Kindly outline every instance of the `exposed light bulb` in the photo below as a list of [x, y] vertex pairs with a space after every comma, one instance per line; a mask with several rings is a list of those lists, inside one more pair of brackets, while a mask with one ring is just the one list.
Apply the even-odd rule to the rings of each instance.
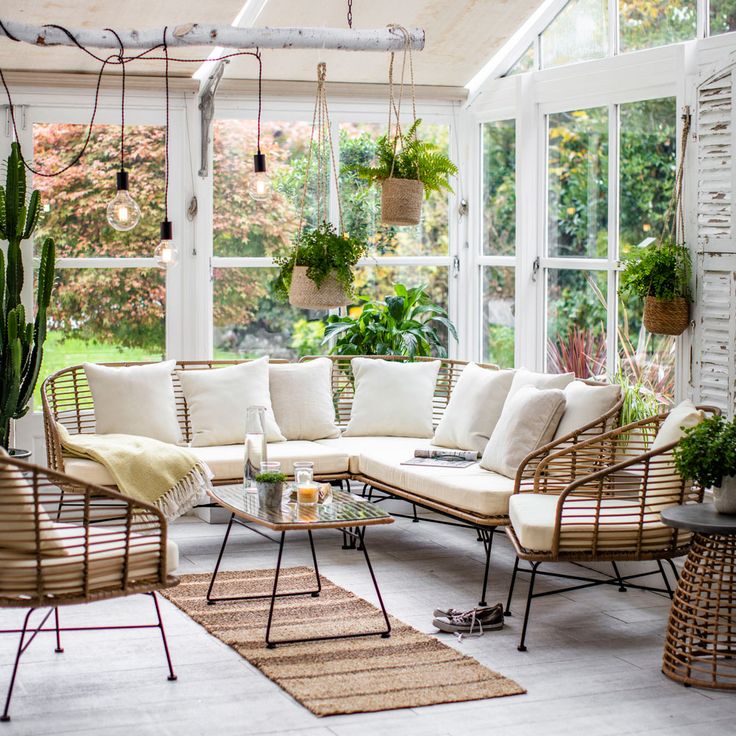
[[128, 191], [128, 173], [122, 169], [117, 175], [117, 191], [116, 195], [109, 203], [107, 207], [107, 219], [110, 225], [116, 230], [125, 232], [134, 228], [138, 223], [140, 219], [140, 208]]
[[172, 226], [171, 222], [167, 220], [161, 223], [161, 239], [154, 252], [154, 257], [159, 268], [165, 269], [174, 266], [178, 261], [178, 250], [173, 241]]
[[263, 201], [269, 198], [271, 193], [271, 182], [266, 170], [266, 156], [259, 151], [254, 157], [254, 174], [249, 183], [248, 190], [250, 197], [256, 201]]

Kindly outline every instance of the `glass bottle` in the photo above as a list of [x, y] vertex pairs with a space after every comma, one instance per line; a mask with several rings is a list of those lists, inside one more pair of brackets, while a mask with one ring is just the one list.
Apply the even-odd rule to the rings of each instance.
[[262, 463], [267, 462], [267, 446], [265, 428], [265, 416], [266, 408], [262, 406], [251, 406], [246, 409], [244, 456], [244, 490], [256, 490], [255, 478], [258, 473]]

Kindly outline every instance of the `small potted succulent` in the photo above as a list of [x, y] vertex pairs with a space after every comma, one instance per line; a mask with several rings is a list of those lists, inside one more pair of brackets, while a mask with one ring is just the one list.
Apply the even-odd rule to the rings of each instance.
[[685, 331], [689, 323], [689, 316], [691, 264], [690, 253], [685, 245], [680, 245], [670, 240], [663, 240], [637, 250], [626, 258], [620, 277], [619, 293], [624, 296], [629, 295], [639, 296], [645, 300], [643, 322], [648, 331], [655, 334], [678, 335]]
[[405, 134], [398, 129], [395, 134], [382, 136], [377, 142], [375, 166], [357, 168], [357, 175], [371, 183], [380, 183], [382, 190], [382, 224], [403, 226], [416, 225], [420, 222], [423, 196], [428, 198], [433, 191], [452, 191], [449, 178], [458, 172], [457, 167], [435, 143], [419, 140], [418, 132], [422, 119], [416, 119]]
[[706, 419], [694, 427], [687, 430], [684, 436], [674, 451], [675, 464], [681, 476], [695, 480], [704, 488], [713, 487], [715, 509], [721, 513], [736, 514], [736, 420], [728, 421], [723, 416], [718, 415]]
[[358, 239], [350, 237], [347, 233], [339, 234], [331, 223], [324, 221], [314, 228], [305, 228], [296, 236], [293, 253], [274, 259], [279, 269], [273, 288], [276, 297], [296, 307], [310, 309], [330, 309], [346, 305], [351, 301], [354, 279], [354, 268], [367, 251], [367, 245]]
[[283, 473], [270, 471], [259, 473], [255, 478], [260, 504], [269, 509], [276, 510], [280, 509], [282, 503], [284, 491], [284, 486], [287, 476]]

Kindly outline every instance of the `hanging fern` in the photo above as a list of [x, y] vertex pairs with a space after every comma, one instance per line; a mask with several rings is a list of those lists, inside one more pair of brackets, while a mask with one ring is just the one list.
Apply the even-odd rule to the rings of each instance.
[[423, 183], [427, 199], [432, 192], [453, 191], [449, 181], [450, 176], [458, 174], [458, 168], [436, 144], [418, 139], [418, 132], [422, 119], [417, 119], [405, 133], [399, 136], [399, 140], [394, 147], [394, 137], [382, 136], [377, 140], [375, 165], [371, 167], [360, 166], [355, 170], [358, 176], [371, 183], [380, 182], [391, 177], [402, 179], [418, 180]]

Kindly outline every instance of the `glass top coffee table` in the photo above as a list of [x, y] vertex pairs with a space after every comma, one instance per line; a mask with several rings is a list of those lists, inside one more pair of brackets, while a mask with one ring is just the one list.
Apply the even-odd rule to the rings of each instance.
[[[270, 598], [270, 604], [265, 639], [268, 648], [273, 648], [278, 644], [289, 644], [302, 642], [379, 635], [384, 638], [390, 637], [391, 627], [365, 543], [365, 533], [368, 526], [392, 523], [395, 518], [373, 504], [343, 491], [333, 489], [331, 501], [311, 505], [302, 505], [289, 501], [287, 496], [279, 509], [271, 509], [260, 505], [257, 493], [244, 490], [242, 484], [214, 486], [208, 492], [215, 503], [231, 512], [231, 514], [206, 596], [207, 604], [212, 605], [226, 601], [237, 601]], [[321, 586], [316, 553], [312, 530], [335, 529], [356, 541], [363, 554], [382, 611], [385, 629], [328, 636], [301, 638], [275, 641], [270, 638], [276, 598], [305, 595], [320, 596]], [[272, 591], [268, 594], [219, 597], [213, 596], [217, 575], [233, 524], [243, 526], [279, 544]], [[305, 591], [277, 592], [286, 532], [307, 532], [315, 572], [316, 589]], [[256, 527], [280, 533], [276, 539]]]

